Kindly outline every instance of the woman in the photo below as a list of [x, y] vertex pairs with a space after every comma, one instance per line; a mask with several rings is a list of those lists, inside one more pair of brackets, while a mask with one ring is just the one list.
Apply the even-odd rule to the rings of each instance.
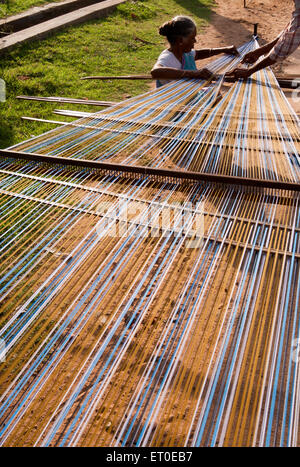
[[195, 62], [200, 59], [204, 59], [217, 54], [226, 53], [237, 55], [238, 53], [237, 49], [233, 46], [222, 48], [217, 48], [194, 50], [194, 46], [196, 42], [197, 29], [195, 23], [191, 18], [184, 16], [176, 16], [174, 19], [162, 25], [159, 29], [159, 34], [166, 37], [169, 43], [170, 47], [162, 52], [159, 57], [151, 72], [152, 77], [157, 80], [157, 87], [161, 86], [175, 79], [188, 78], [209, 79], [214, 75], [206, 68], [198, 69]]

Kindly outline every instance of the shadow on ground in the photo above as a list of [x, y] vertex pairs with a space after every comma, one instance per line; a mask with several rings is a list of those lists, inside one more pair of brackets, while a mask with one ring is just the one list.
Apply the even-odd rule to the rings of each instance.
[[[174, 0], [178, 5], [187, 8], [193, 17], [204, 19], [208, 22], [213, 24], [216, 30], [216, 37], [220, 38], [221, 37], [225, 45], [234, 44], [239, 46], [250, 40], [254, 32], [254, 23], [241, 18], [237, 19], [232, 19], [221, 15], [212, 9], [217, 5], [212, 1], [209, 5], [205, 4], [200, 1], [196, 2], [193, 0]], [[260, 40], [260, 45], [263, 45], [266, 41]], [[177, 13], [180, 14], [180, 9]], [[257, 17], [257, 22], [260, 20]]]
[[[195, 2], [194, 0], [175, 0], [176, 3], [181, 6], [189, 10], [191, 14], [192, 15], [199, 18], [209, 21], [210, 17], [212, 13], [212, 7], [214, 6], [214, 2], [212, 1], [210, 5], [204, 4], [200, 1]], [[179, 9], [178, 14], [180, 14], [180, 10]]]
[[4, 149], [12, 145], [14, 140], [14, 131], [13, 124], [11, 120], [6, 118], [2, 115], [0, 115], [0, 149]]

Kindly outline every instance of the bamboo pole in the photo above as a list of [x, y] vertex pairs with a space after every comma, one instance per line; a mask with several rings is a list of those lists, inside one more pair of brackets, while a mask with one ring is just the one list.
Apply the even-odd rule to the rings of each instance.
[[[121, 75], [119, 76], [112, 75], [108, 76], [90, 76], [79, 78], [82, 80], [92, 79], [105, 81], [106, 80], [153, 80], [154, 78], [150, 75]], [[277, 78], [278, 82], [281, 87], [290, 89], [291, 88], [295, 88], [295, 79], [300, 79], [299, 75], [288, 75], [286, 76], [281, 76]], [[236, 81], [234, 78], [224, 77], [223, 81], [227, 83], [232, 83]], [[254, 33], [254, 35], [257, 35], [257, 24]], [[174, 80], [180, 79], [182, 78], [174, 78]], [[214, 81], [215, 79], [211, 80]]]
[[91, 79], [110, 80], [119, 79], [134, 80], [139, 79], [144, 80], [153, 79], [152, 75], [126, 75], [116, 76], [113, 75], [109, 76], [90, 76], [79, 78], [82, 80]]

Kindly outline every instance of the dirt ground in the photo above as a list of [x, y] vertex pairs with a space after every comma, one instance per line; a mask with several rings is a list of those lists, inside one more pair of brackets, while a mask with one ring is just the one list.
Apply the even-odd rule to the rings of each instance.
[[[25, 366], [39, 346], [47, 347], [57, 322], [57, 337], [47, 355], [47, 362], [28, 370], [28, 376], [12, 405], [12, 414], [20, 410], [17, 421], [5, 442], [7, 446], [33, 446], [45, 441], [48, 427], [52, 428], [64, 410], [68, 415], [53, 439], [53, 445], [66, 442], [69, 428], [81, 410], [86, 410], [76, 428], [85, 428], [82, 446], [112, 446], [122, 442], [120, 423], [127, 419], [134, 425], [132, 441], [148, 415], [148, 409], [158, 395], [158, 384], [171, 360], [172, 349], [182, 344], [174, 330], [189, 331], [188, 344], [177, 360], [173, 377], [169, 379], [165, 398], [150, 437], [153, 446], [182, 446], [199, 403], [207, 400], [215, 377], [213, 369], [219, 365], [220, 375], [205, 431], [209, 443], [227, 371], [233, 369], [235, 344], [243, 329], [247, 327], [241, 350], [245, 353], [236, 369], [240, 374], [229, 383], [243, 389], [235, 394], [232, 388], [232, 405], [234, 409], [229, 413], [229, 404], [224, 406], [230, 416], [225, 442], [229, 445], [244, 445], [254, 430], [260, 388], [263, 395], [269, 348], [273, 348], [272, 335], [279, 339], [282, 323], [277, 319], [276, 293], [272, 293], [281, 282], [269, 279], [283, 277], [281, 261], [276, 262], [270, 252], [279, 248], [286, 241], [292, 243], [286, 219], [293, 219], [293, 211], [284, 210], [279, 202], [274, 213], [274, 233], [266, 261], [270, 264], [257, 277], [263, 278], [249, 306], [253, 310], [248, 328], [240, 319], [254, 273], [243, 258], [250, 236], [250, 216], [255, 210], [267, 219], [269, 214], [261, 214], [261, 209], [272, 209], [262, 202], [254, 209], [255, 195], [234, 191], [227, 198], [217, 186], [206, 197], [205, 211], [210, 212], [204, 233], [215, 232], [214, 244], [227, 221], [216, 221], [217, 217], [227, 219], [237, 204], [222, 258], [216, 247], [199, 262], [197, 250], [162, 246], [156, 238], [146, 238], [140, 243], [125, 243], [114, 234], [104, 236], [100, 243], [95, 240], [93, 230], [98, 219], [86, 213], [69, 225], [68, 217], [61, 212], [67, 205], [52, 210], [32, 227], [28, 219], [27, 241], [44, 248], [42, 238], [50, 245], [30, 273], [30, 280], [37, 294], [34, 328], [23, 328], [20, 317], [20, 336], [0, 378], [4, 388], [13, 381], [21, 365]], [[247, 1], [248, 8], [243, 9], [243, 0], [219, 1], [213, 15], [212, 22], [199, 37], [198, 48], [233, 44], [237, 46], [250, 39], [258, 17], [261, 42], [270, 40], [280, 32], [291, 16], [292, 1]], [[138, 196], [147, 200], [159, 198], [161, 203], [183, 203], [190, 189], [162, 192], [160, 186], [153, 184], [140, 189]], [[18, 311], [32, 293], [21, 279], [7, 299]], [[286, 356], [279, 373], [282, 380], [276, 417], [279, 434], [286, 408], [282, 377]], [[286, 74], [299, 72], [299, 56], [294, 55], [275, 71]], [[64, 202], [71, 208], [86, 201], [84, 190], [77, 188]], [[99, 206], [116, 198], [118, 193], [125, 196], [124, 186], [115, 183], [111, 197], [106, 194], [95, 198]], [[60, 193], [54, 181], [40, 189], [40, 196]], [[146, 405], [138, 394], [146, 383], [154, 385]], [[21, 256], [27, 246], [18, 235], [12, 248]], [[31, 192], [35, 179], [26, 185], [22, 180], [11, 188], [17, 191], [25, 186]], [[195, 314], [190, 326], [187, 318], [178, 312], [185, 307], [189, 315]], [[226, 332], [234, 344], [221, 347]], [[226, 350], [222, 369], [217, 350]], [[139, 404], [144, 412], [137, 423], [133, 409], [138, 414]], [[227, 206], [219, 215], [218, 198]], [[291, 297], [290, 309], [296, 310], [296, 298]], [[90, 397], [97, 402], [88, 413]], [[52, 240], [45, 225], [51, 221]], [[86, 181], [88, 187], [99, 186], [94, 182]], [[241, 306], [233, 302], [238, 293]], [[242, 427], [239, 433], [234, 426], [239, 422]], [[8, 271], [11, 256], [5, 258]], [[134, 192], [128, 182], [128, 194]], [[64, 181], [64, 175], [58, 174], [59, 181]], [[229, 334], [230, 326], [238, 330]], [[151, 383], [152, 374], [158, 379]], [[116, 359], [113, 352], [121, 352]], [[170, 349], [164, 343], [170, 341]]]
[[[244, 43], [250, 39], [254, 30], [254, 24], [258, 24], [258, 30], [259, 42], [261, 45], [275, 38], [284, 28], [290, 20], [294, 7], [294, 0], [264, 0], [263, 2], [259, 0], [246, 0], [246, 9], [243, 0], [216, 0], [216, 4], [210, 25], [197, 37], [197, 48], [206, 47], [216, 47], [229, 45], [233, 44], [238, 46]], [[277, 63], [273, 68], [275, 72], [281, 75], [300, 75], [300, 48], [289, 57], [283, 63]], [[285, 90], [285, 94], [295, 111], [300, 115], [300, 92], [293, 92]]]

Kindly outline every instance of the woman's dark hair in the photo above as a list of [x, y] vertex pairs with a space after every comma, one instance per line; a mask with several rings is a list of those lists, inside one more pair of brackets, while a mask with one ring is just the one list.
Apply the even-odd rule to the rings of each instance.
[[174, 44], [179, 37], [183, 37], [187, 36], [196, 28], [196, 24], [190, 17], [184, 16], [177, 16], [170, 21], [163, 24], [159, 29], [159, 34], [163, 36], [167, 37], [167, 39], [170, 44]]

